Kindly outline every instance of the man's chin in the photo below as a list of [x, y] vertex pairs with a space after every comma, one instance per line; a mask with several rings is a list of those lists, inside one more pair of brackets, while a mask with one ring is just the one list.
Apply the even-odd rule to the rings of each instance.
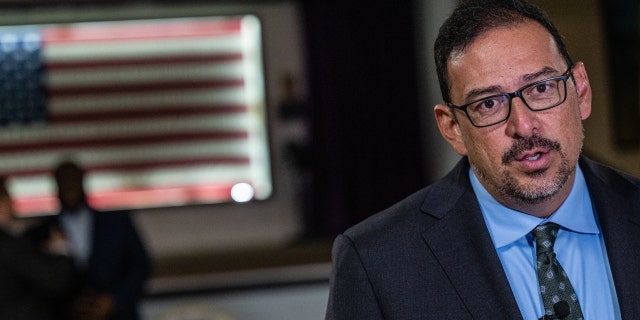
[[564, 185], [566, 181], [560, 181], [555, 177], [545, 177], [545, 172], [536, 172], [528, 174], [525, 179], [520, 179], [516, 182], [512, 180], [511, 183], [506, 183], [504, 191], [509, 197], [517, 201], [528, 204], [537, 204], [552, 198], [558, 194]]
[[83, 209], [83, 203], [74, 203], [72, 204], [63, 204], [62, 206], [62, 210], [67, 212], [71, 212], [71, 213], [79, 211], [82, 207]]

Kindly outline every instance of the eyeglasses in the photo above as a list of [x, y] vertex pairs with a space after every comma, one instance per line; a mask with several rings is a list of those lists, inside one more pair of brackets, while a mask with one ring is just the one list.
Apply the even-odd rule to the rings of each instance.
[[570, 67], [563, 75], [541, 80], [527, 85], [512, 93], [507, 93], [497, 94], [474, 101], [461, 106], [457, 106], [450, 103], [446, 103], [450, 107], [464, 111], [471, 122], [475, 127], [486, 127], [494, 125], [509, 119], [513, 98], [519, 97], [527, 108], [533, 111], [541, 111], [553, 108], [563, 103], [566, 99], [566, 82], [572, 75], [572, 67]]

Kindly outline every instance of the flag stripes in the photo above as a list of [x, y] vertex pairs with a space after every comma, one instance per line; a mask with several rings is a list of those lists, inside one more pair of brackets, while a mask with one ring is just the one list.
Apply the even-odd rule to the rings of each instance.
[[0, 173], [10, 177], [11, 189], [16, 198], [16, 208], [23, 214], [50, 213], [56, 206], [55, 189], [50, 176], [51, 168], [64, 157], [72, 157], [80, 161], [90, 174], [87, 182], [92, 203], [104, 209], [147, 207], [195, 203], [210, 203], [230, 200], [229, 190], [235, 183], [248, 182], [256, 188], [256, 199], [270, 196], [271, 187], [260, 52], [259, 23], [254, 16], [235, 17], [121, 21], [0, 28], [0, 63], [16, 65], [14, 78], [0, 79], [6, 83], [21, 76], [20, 70], [35, 70], [19, 89], [21, 93], [7, 102], [0, 100], [0, 113], [12, 114], [28, 102], [45, 111], [45, 116], [22, 116], [0, 129]]

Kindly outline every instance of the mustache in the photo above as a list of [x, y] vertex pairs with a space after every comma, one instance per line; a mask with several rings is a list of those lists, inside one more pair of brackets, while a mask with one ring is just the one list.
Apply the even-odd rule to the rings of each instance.
[[560, 151], [561, 149], [560, 143], [549, 139], [537, 136], [531, 136], [531, 137], [519, 139], [514, 141], [513, 145], [503, 154], [502, 161], [503, 164], [507, 164], [517, 159], [518, 155], [525, 151], [530, 150], [537, 147], [546, 148], [550, 150], [556, 151]]

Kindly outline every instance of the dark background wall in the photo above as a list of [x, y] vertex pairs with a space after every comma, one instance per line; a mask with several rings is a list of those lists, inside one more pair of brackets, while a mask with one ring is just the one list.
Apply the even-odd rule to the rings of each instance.
[[423, 186], [425, 182], [420, 135], [421, 122], [418, 103], [412, 5], [412, 1], [372, 1], [368, 2], [300, 1], [307, 44], [312, 122], [311, 164], [313, 172], [311, 215], [315, 220], [310, 225], [310, 233], [336, 233], [399, 200]]

